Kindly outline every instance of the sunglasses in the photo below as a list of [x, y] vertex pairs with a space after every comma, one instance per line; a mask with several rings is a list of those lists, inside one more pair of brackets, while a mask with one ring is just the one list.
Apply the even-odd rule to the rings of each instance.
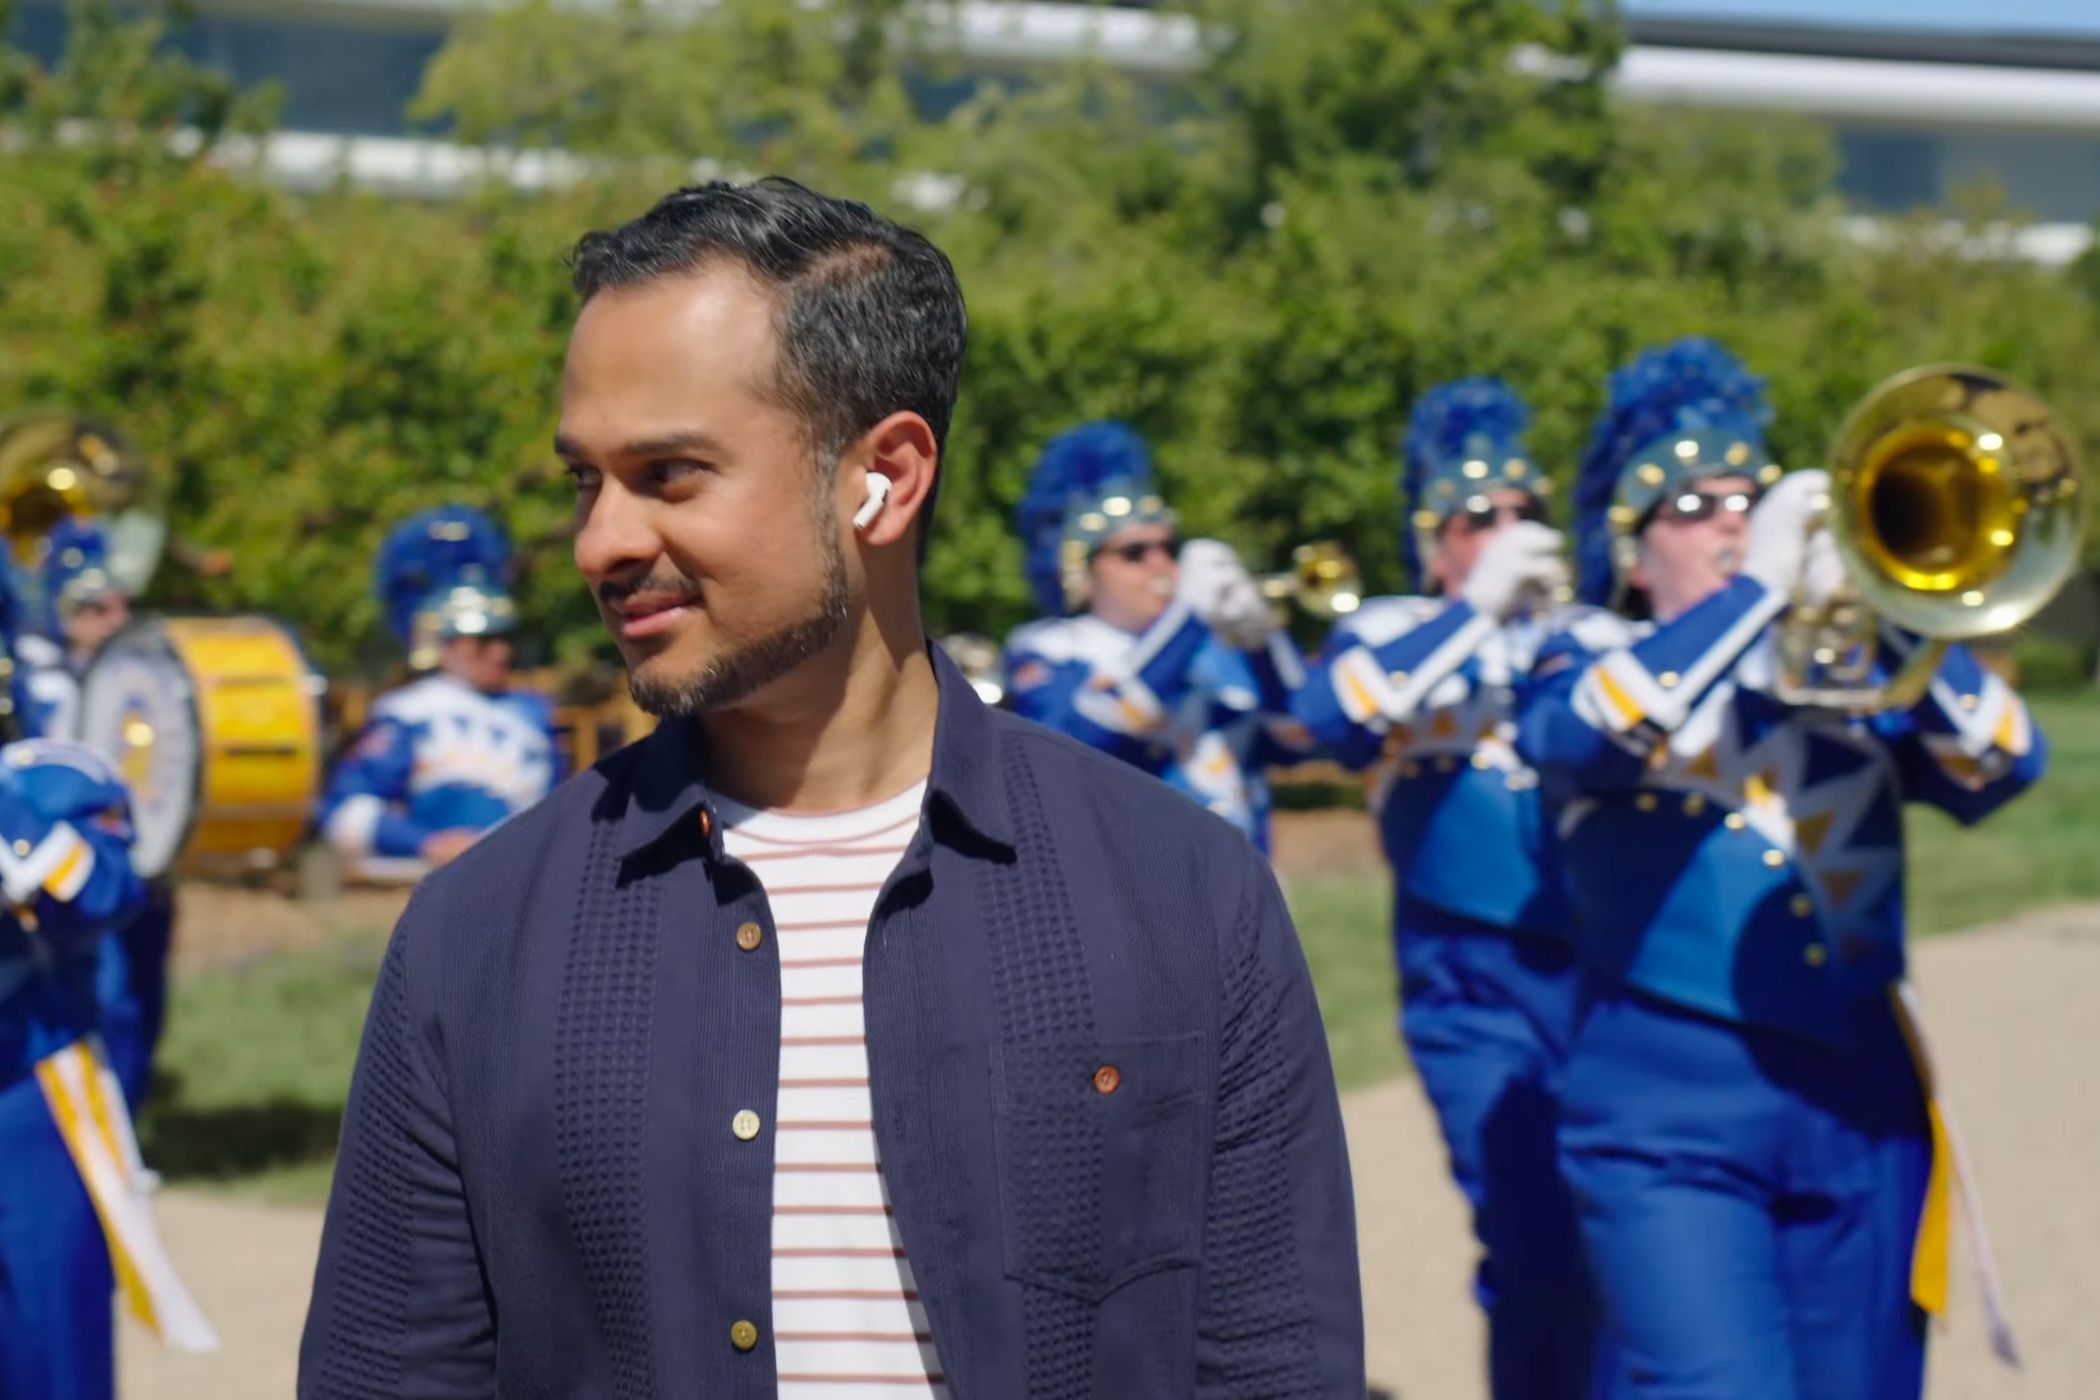
[[1685, 491], [1658, 504], [1652, 519], [1677, 523], [1694, 523], [1709, 520], [1718, 514], [1747, 515], [1754, 507], [1758, 498], [1756, 491], [1737, 490], [1719, 493]]
[[1170, 561], [1177, 558], [1181, 542], [1177, 539], [1141, 541], [1105, 546], [1101, 552], [1128, 564], [1140, 564], [1155, 552]]
[[1544, 503], [1538, 499], [1527, 495], [1520, 504], [1496, 503], [1484, 497], [1474, 497], [1453, 516], [1469, 532], [1487, 531], [1507, 522], [1523, 521], [1543, 523], [1547, 519]]

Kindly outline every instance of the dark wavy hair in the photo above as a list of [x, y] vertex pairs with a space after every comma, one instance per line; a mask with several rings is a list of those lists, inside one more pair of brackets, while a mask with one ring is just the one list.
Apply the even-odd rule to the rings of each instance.
[[[863, 203], [822, 195], [784, 177], [768, 177], [746, 185], [719, 181], [677, 190], [628, 224], [584, 235], [571, 253], [572, 283], [585, 302], [600, 292], [688, 274], [718, 259], [733, 260], [776, 295], [778, 352], [771, 392], [804, 421], [822, 469], [829, 471], [844, 446], [892, 412], [912, 411], [929, 423], [938, 451], [946, 448], [967, 336], [967, 318], [959, 283], [949, 259], [924, 236], [875, 213]], [[931, 490], [920, 513], [922, 553], [936, 498]]]

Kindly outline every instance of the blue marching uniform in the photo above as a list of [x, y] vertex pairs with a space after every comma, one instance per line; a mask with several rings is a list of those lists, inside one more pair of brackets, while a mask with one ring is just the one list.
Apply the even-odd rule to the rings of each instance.
[[134, 913], [144, 893], [128, 862], [129, 831], [124, 789], [100, 758], [74, 745], [20, 740], [0, 750], [0, 881], [8, 900], [0, 921], [0, 1394], [11, 1400], [105, 1400], [114, 1394], [111, 1257], [95, 1210], [38, 1077], [39, 1069], [95, 1033], [100, 1016], [96, 984], [99, 951], [109, 931]]
[[1258, 649], [1233, 649], [1178, 600], [1140, 634], [1129, 633], [1094, 615], [1074, 615], [1084, 602], [1088, 563], [1102, 541], [1130, 526], [1172, 521], [1152, 476], [1148, 449], [1131, 428], [1101, 421], [1068, 430], [1045, 447], [1018, 512], [1032, 588], [1047, 617], [1013, 631], [1006, 643], [1007, 693], [1016, 712], [1148, 771], [1241, 828], [1264, 853], [1269, 847], [1271, 801], [1264, 768], [1303, 760], [1314, 752], [1310, 739], [1291, 714], [1291, 694], [1304, 679], [1303, 660], [1280, 628]]
[[[97, 986], [102, 1007], [101, 1036], [110, 1063], [134, 1112], [142, 1105], [165, 1018], [176, 903], [172, 879], [149, 882], [139, 909], [99, 948]], [[59, 522], [44, 540], [37, 570], [45, 636], [23, 635], [17, 645], [18, 665], [25, 667], [30, 701], [25, 732], [40, 737], [70, 740], [79, 737], [80, 685], [85, 659], [66, 651], [61, 615], [72, 599], [117, 589], [109, 564], [108, 540], [98, 524], [69, 517]]]
[[[1297, 699], [1297, 714], [1345, 766], [1367, 772], [1369, 801], [1396, 884], [1392, 935], [1401, 988], [1401, 1031], [1445, 1138], [1453, 1176], [1469, 1203], [1482, 1250], [1474, 1294], [1489, 1318], [1491, 1386], [1502, 1400], [1542, 1400], [1590, 1393], [1595, 1314], [1568, 1193], [1552, 1151], [1559, 1075], [1574, 1024], [1577, 987], [1552, 837], [1533, 772], [1514, 751], [1513, 695], [1529, 673], [1548, 622], [1525, 614], [1504, 622], [1454, 598], [1372, 598], [1337, 628]], [[1496, 380], [1467, 380], [1432, 391], [1416, 409], [1403, 490], [1416, 502], [1415, 555], [1434, 549], [1436, 532], [1467, 496], [1500, 487], [1537, 491], [1520, 439], [1523, 406]], [[1493, 463], [1492, 476], [1466, 477], [1467, 463]]]
[[322, 808], [322, 831], [333, 846], [384, 871], [386, 862], [416, 862], [426, 838], [448, 829], [486, 830], [540, 800], [552, 788], [556, 773], [551, 707], [544, 697], [519, 691], [490, 697], [448, 676], [429, 676], [379, 698], [363, 732], [333, 772]]
[[[1911, 1299], [1913, 1250], [1934, 1157], [1925, 1096], [1892, 996], [1904, 972], [1902, 803], [1919, 800], [1972, 823], [2039, 776], [2045, 747], [2017, 695], [1957, 646], [1913, 709], [1858, 718], [1776, 699], [1771, 626], [1788, 600], [1743, 576], [1667, 624], [1621, 623], [1614, 638], [1586, 629], [1547, 642], [1521, 709], [1519, 746], [1553, 804], [1589, 1001], [1564, 1083], [1559, 1143], [1628, 1394], [1739, 1400], [1918, 1396], [1923, 1383], [1924, 1315]], [[1619, 595], [1638, 520], [1665, 489], [1702, 476], [1776, 476], [1763, 451], [1759, 385], [1715, 347], [1696, 341], [1651, 354], [1614, 380], [1614, 400], [1584, 465], [1583, 594], [1599, 602]], [[1914, 642], [1885, 627], [1882, 646], [1889, 666]]]
[[1239, 826], [1266, 853], [1269, 842], [1271, 800], [1263, 769], [1304, 760], [1312, 752], [1304, 730], [1290, 715], [1292, 691], [1303, 676], [1303, 664], [1281, 631], [1259, 652], [1234, 651], [1177, 603], [1142, 635], [1133, 635], [1093, 616], [1044, 619], [1017, 629], [1007, 640], [1008, 689], [1016, 712], [1140, 767]]
[[[331, 774], [318, 817], [323, 836], [371, 877], [412, 877], [421, 873], [423, 843], [447, 830], [484, 831], [544, 798], [560, 775], [550, 701], [525, 690], [488, 695], [445, 673], [427, 675], [377, 700], [366, 726]], [[506, 635], [514, 625], [515, 611], [502, 583], [509, 563], [508, 543], [495, 523], [471, 508], [447, 506], [420, 513], [393, 531], [380, 552], [376, 582], [390, 625], [407, 648], [412, 669], [436, 667], [443, 644], [457, 637]]]

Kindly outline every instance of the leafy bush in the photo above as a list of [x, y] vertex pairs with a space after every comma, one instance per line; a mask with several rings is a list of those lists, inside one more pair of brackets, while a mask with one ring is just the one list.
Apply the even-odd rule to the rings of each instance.
[[696, 168], [787, 173], [916, 220], [957, 260], [974, 328], [926, 589], [932, 625], [998, 633], [1027, 612], [1010, 512], [1039, 442], [1077, 417], [1122, 414], [1150, 433], [1184, 519], [1272, 561], [1299, 540], [1338, 535], [1360, 552], [1375, 589], [1400, 588], [1393, 454], [1412, 397], [1437, 380], [1477, 371], [1509, 375], [1534, 402], [1536, 453], [1562, 476], [1576, 459], [1608, 369], [1644, 344], [1696, 330], [1719, 336], [1772, 379], [1782, 458], [1812, 463], [1849, 402], [1883, 374], [1927, 358], [1979, 358], [2023, 377], [2056, 403], [2087, 448], [2100, 441], [2100, 406], [2078, 380], [2100, 326], [2092, 265], [2062, 272], [1982, 255], [1926, 219], [1869, 248], [1844, 233], [1827, 139], [1808, 124], [1620, 107], [1605, 90], [1619, 35], [1582, 0], [1214, 0], [1199, 10], [1215, 42], [1196, 71], [1166, 82], [1079, 63], [1018, 78], [959, 73], [938, 25], [896, 0], [721, 0], [696, 19], [633, 0], [607, 13], [537, 2], [465, 19], [427, 75], [416, 116], [513, 152], [557, 145], [588, 160], [588, 180], [533, 195], [499, 184], [433, 204], [344, 190], [303, 198], [254, 179], [242, 140], [268, 128], [269, 94], [239, 94], [156, 46], [158, 31], [81, 0], [66, 60], [49, 70], [0, 50], [0, 407], [62, 403], [113, 415], [176, 473], [176, 531], [238, 559], [224, 581], [163, 569], [152, 603], [265, 609], [294, 619], [328, 668], [375, 668], [389, 654], [367, 586], [371, 552], [385, 526], [421, 504], [460, 498], [496, 508], [521, 541], [524, 614], [555, 656], [574, 662], [603, 649], [600, 630], [566, 563], [567, 488], [548, 451], [569, 301], [562, 253], [580, 231], [629, 215]]

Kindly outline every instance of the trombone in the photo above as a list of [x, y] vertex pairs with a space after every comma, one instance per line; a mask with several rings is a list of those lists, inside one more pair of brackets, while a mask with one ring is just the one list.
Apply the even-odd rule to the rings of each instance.
[[[1907, 707], [1921, 697], [1949, 641], [2000, 634], [2025, 622], [2049, 601], [2077, 566], [2082, 472], [2066, 433], [2044, 402], [1988, 368], [1932, 364], [1900, 373], [1877, 387], [1854, 408], [1833, 439], [1830, 501], [1810, 530], [1829, 529], [1845, 566], [1846, 584], [1830, 599], [1812, 599], [1799, 587], [1775, 635], [1778, 696], [1789, 702], [1863, 714]], [[1875, 678], [1880, 623], [1884, 620], [1925, 638], [1885, 681]]]

